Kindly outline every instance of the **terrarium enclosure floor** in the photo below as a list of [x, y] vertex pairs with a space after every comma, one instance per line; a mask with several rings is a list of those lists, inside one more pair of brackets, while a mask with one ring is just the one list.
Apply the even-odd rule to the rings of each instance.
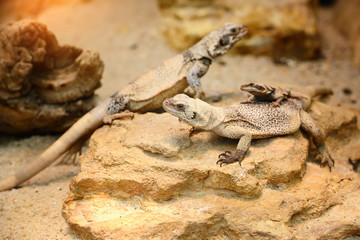
[[[29, 16], [34, 19], [47, 24], [48, 28], [54, 32], [61, 44], [71, 44], [87, 49], [98, 49], [105, 65], [101, 88], [97, 90], [97, 94], [104, 98], [110, 95], [115, 91], [151, 67], [176, 54], [166, 43], [159, 30], [160, 16], [155, 0], [122, 1], [112, 0], [104, 1], [96, 0], [73, 3], [64, 3], [49, 7]], [[359, 69], [354, 68], [349, 59], [351, 53], [347, 48], [344, 40], [331, 25], [331, 11], [322, 9], [320, 13], [320, 22], [321, 32], [323, 36], [324, 58], [317, 61], [300, 62], [290, 61], [289, 65], [274, 64], [270, 58], [249, 56], [227, 55], [212, 64], [209, 72], [203, 79], [204, 89], [209, 92], [218, 89], [233, 91], [238, 90], [241, 84], [251, 81], [302, 85], [311, 84], [323, 84], [333, 87], [334, 95], [327, 101], [331, 104], [351, 108], [356, 111], [359, 117], [360, 101], [360, 83]], [[61, 214], [62, 204], [68, 193], [68, 186], [73, 176], [77, 174], [80, 168], [76, 165], [58, 165], [50, 167], [20, 188], [0, 193], [0, 239], [78, 239], [70, 230]], [[0, 173], [1, 179], [12, 174], [19, 168], [30, 161], [48, 147], [51, 143], [57, 139], [58, 135], [20, 137], [0, 135]], [[16, 15], [7, 15], [0, 9], [1, 23], [21, 17]], [[353, 93], [346, 94], [345, 87]]]

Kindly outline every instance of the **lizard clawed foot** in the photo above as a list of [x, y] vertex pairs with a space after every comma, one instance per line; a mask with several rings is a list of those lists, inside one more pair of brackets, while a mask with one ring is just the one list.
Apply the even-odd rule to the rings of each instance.
[[112, 124], [112, 122], [116, 119], [122, 119], [128, 117], [130, 117], [132, 120], [134, 117], [134, 113], [129, 111], [130, 110], [126, 110], [123, 112], [110, 115], [104, 117], [103, 120], [104, 124], [108, 124], [108, 125]]
[[235, 162], [239, 162], [239, 163], [241, 167], [241, 163], [244, 158], [245, 154], [245, 152], [238, 150], [233, 153], [230, 151], [226, 151], [218, 156], [219, 160], [215, 163], [218, 164], [220, 163], [220, 168], [222, 165], [223, 164], [230, 164]]
[[190, 87], [190, 86], [188, 87], [184, 90], [184, 92], [185, 94], [193, 98], [197, 98], [201, 99], [205, 98], [205, 94], [201, 87], [200, 87], [196, 89]]
[[315, 156], [315, 160], [320, 161], [320, 163], [322, 167], [326, 165], [328, 165], [330, 173], [332, 169], [335, 165], [335, 162], [333, 158], [330, 153], [325, 146], [320, 146], [316, 155]]

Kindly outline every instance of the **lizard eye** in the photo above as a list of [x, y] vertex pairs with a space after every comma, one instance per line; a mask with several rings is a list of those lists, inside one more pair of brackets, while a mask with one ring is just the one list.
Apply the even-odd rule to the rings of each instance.
[[184, 110], [185, 108], [186, 107], [182, 104], [178, 104], [175, 106], [177, 110]]
[[230, 33], [235, 34], [237, 34], [239, 31], [240, 30], [236, 28], [232, 28], [230, 31]]

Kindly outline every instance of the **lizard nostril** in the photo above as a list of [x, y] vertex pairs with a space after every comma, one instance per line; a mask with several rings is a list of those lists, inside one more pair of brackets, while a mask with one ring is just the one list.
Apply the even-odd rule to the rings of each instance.
[[244, 33], [248, 31], [248, 27], [245, 25], [243, 25], [240, 31], [240, 33]]

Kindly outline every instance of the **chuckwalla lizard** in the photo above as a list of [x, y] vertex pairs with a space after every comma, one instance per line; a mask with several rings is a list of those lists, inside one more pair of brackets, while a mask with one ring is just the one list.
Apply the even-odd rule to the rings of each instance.
[[192, 47], [180, 54], [166, 61], [143, 74], [138, 78], [124, 87], [109, 98], [83, 116], [55, 142], [38, 157], [29, 164], [21, 169], [12, 176], [5, 179], [0, 182], [0, 191], [10, 189], [22, 183], [35, 175], [48, 166], [75, 145], [83, 138], [87, 136], [106, 122], [110, 122], [114, 119], [129, 114], [123, 111], [142, 112], [149, 111], [160, 108], [164, 99], [175, 95], [184, 91], [189, 85], [196, 91], [196, 97], [203, 95], [200, 82], [200, 78], [205, 75], [210, 65], [215, 58], [227, 53], [232, 46], [247, 33], [248, 29], [245, 25], [232, 23], [227, 23], [219, 28], [211, 32]]
[[239, 139], [236, 152], [227, 151], [220, 154], [217, 163], [226, 164], [237, 162], [241, 163], [253, 139], [267, 138], [280, 135], [287, 135], [295, 132], [300, 128], [309, 134], [313, 139], [318, 151], [315, 159], [320, 161], [322, 165], [327, 164], [330, 170], [334, 165], [334, 161], [330, 153], [325, 145], [325, 137], [316, 123], [309, 114], [305, 111], [310, 105], [312, 97], [333, 93], [329, 88], [318, 86], [310, 86], [303, 88], [305, 94], [300, 98], [290, 98], [278, 107], [273, 107], [271, 102], [260, 102], [244, 103], [223, 107], [215, 107], [199, 99], [193, 99], [184, 94], [179, 94], [171, 98], [167, 99], [163, 102], [163, 107], [166, 111], [198, 129], [211, 130], [221, 136], [233, 139]]

